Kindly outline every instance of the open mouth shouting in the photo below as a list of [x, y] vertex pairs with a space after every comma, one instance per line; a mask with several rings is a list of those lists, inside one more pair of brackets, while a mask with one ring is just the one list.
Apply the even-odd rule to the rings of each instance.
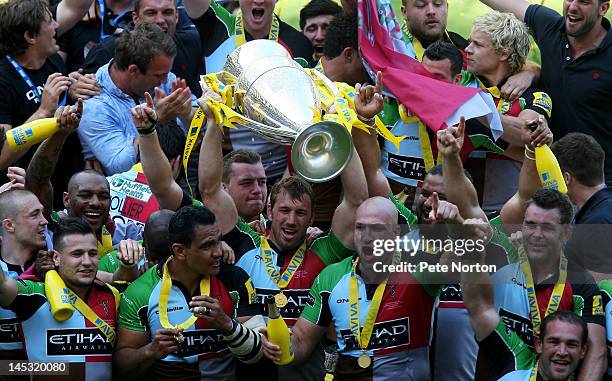
[[261, 24], [264, 22], [265, 10], [264, 8], [256, 7], [252, 9], [252, 18], [254, 23]]

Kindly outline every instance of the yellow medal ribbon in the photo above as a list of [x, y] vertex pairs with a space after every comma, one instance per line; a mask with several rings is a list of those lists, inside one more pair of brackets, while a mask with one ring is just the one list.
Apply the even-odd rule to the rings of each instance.
[[106, 226], [102, 225], [101, 240], [97, 242], [98, 256], [100, 259], [106, 255], [114, 250], [113, 244], [112, 237]]
[[[245, 43], [246, 43], [246, 33], [244, 29], [244, 23], [241, 11], [236, 15], [235, 24], [235, 31], [236, 49]], [[272, 24], [270, 30], [268, 39], [277, 42], [279, 38], [280, 22], [277, 16], [273, 14]]]
[[[408, 125], [416, 123], [418, 125], [419, 137], [419, 141], [421, 146], [423, 158], [425, 166], [425, 171], [427, 172], [437, 164], [433, 157], [433, 153], [430, 138], [428, 133], [427, 128], [424, 124], [418, 117], [414, 116], [408, 116], [405, 106], [401, 103], [398, 108], [400, 117], [403, 122]], [[441, 163], [442, 158], [440, 153], [438, 153], [438, 158], [437, 162]]]
[[[168, 315], [168, 307], [169, 297], [172, 286], [172, 281], [168, 269], [167, 264], [171, 261], [172, 257], [170, 257], [164, 264], [163, 269], [163, 273], [160, 294], [158, 305], [160, 322], [162, 327], [174, 329], [180, 328], [185, 329], [194, 324], [198, 317], [192, 316], [182, 323], [174, 325], [169, 322]], [[200, 282], [200, 295], [205, 296], [210, 294], [210, 277], [203, 277]]]
[[[528, 258], [522, 245], [518, 251], [520, 265], [526, 280], [525, 285], [527, 292], [531, 319], [536, 336], [540, 334], [541, 319], [532, 272], [530, 266]], [[545, 316], [549, 315], [557, 310], [560, 304], [567, 278], [567, 260], [562, 251], [560, 258], [559, 269], [559, 275], [558, 280], [553, 289], [546, 311]]]
[[[378, 285], [372, 298], [370, 306], [367, 313], [365, 323], [362, 330], [360, 319], [359, 294], [359, 288], [356, 273], [356, 269], [360, 259], [357, 257], [353, 264], [351, 271], [349, 288], [350, 324], [350, 329], [354, 336], [360, 348], [364, 351], [366, 350], [370, 340], [381, 303], [388, 279], [387, 276], [384, 281]], [[395, 253], [393, 261], [394, 264], [399, 263], [400, 257], [399, 253]]]
[[[113, 346], [114, 346], [116, 334], [114, 328], [96, 314], [78, 295], [68, 288], [66, 287], [63, 291], [72, 305], [88, 320], [96, 326], [104, 335], [111, 344]], [[114, 291], [111, 289], [116, 301], [117, 299]]]
[[183, 165], [186, 179], [189, 190], [191, 195], [193, 196], [193, 192], [191, 186], [189, 182], [188, 169], [188, 164], [191, 153], [194, 147], [202, 126], [206, 122], [206, 117], [202, 109], [198, 107], [191, 121], [183, 153]]
[[281, 274], [277, 271], [273, 259], [272, 250], [265, 236], [261, 236], [261, 252], [265, 268], [269, 275], [271, 280], [282, 290], [282, 289], [286, 288], [297, 270], [301, 265], [305, 256], [307, 247], [305, 240], [294, 254], [290, 262], [285, 271]]

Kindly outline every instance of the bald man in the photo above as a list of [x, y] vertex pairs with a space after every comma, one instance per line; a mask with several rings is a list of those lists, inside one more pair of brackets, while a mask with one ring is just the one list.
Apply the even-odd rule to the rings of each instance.
[[[397, 209], [389, 199], [381, 197], [373, 197], [364, 202], [357, 211], [354, 234], [357, 255], [325, 268], [316, 279], [310, 291], [309, 300], [301, 316], [292, 329], [291, 343], [296, 363], [305, 360], [332, 323], [337, 333], [338, 359], [334, 373], [335, 379], [375, 379], [382, 374], [388, 379], [404, 379], [425, 380], [429, 379], [428, 349], [431, 315], [441, 287], [424, 283], [421, 275], [404, 272], [394, 272], [382, 271], [384, 265], [399, 263], [401, 259], [395, 250], [379, 253], [380, 243], [386, 240], [395, 240], [399, 233]], [[264, 354], [273, 360], [280, 359], [280, 348], [264, 339]], [[357, 338], [351, 327], [359, 329], [370, 325], [373, 334], [365, 341]], [[377, 310], [376, 319], [373, 325], [365, 320], [369, 309]], [[357, 291], [351, 290], [355, 283]]]

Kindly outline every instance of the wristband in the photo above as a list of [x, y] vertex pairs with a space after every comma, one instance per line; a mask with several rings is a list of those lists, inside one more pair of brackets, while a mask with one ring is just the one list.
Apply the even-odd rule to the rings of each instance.
[[357, 113], [356, 113], [358, 120], [364, 123], [370, 125], [368, 126], [372, 126], [374, 125], [376, 116], [369, 118], [362, 117], [362, 116]]
[[528, 155], [528, 152], [531, 152], [533, 155], [533, 151], [530, 151], [526, 149], [524, 153], [525, 157], [526, 158], [530, 160], [535, 161], [535, 155], [531, 156]]
[[138, 129], [137, 129], [139, 134], [144, 136], [149, 135], [156, 131], [157, 117], [157, 115], [152, 116], [147, 114], [148, 118], [144, 123], [142, 127]]

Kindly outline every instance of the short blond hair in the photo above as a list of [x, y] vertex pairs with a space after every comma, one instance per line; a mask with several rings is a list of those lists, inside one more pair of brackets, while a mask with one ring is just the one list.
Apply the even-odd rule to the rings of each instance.
[[508, 62], [511, 73], [517, 73], [524, 65], [530, 49], [529, 32], [527, 25], [518, 19], [512, 13], [505, 13], [492, 11], [484, 15], [478, 17], [474, 20], [473, 29], [485, 33], [490, 39], [497, 54], [509, 54]]

